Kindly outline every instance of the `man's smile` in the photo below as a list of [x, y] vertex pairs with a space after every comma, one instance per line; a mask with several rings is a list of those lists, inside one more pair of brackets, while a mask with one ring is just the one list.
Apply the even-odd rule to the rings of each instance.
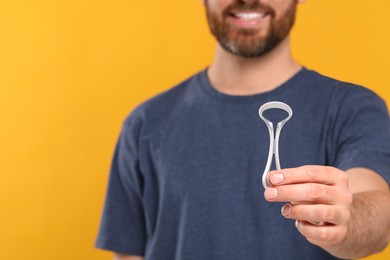
[[269, 14], [266, 12], [244, 11], [238, 11], [236, 12], [230, 12], [229, 14], [229, 18], [233, 23], [235, 25], [239, 27], [249, 27], [254, 28], [252, 27], [258, 26], [264, 23], [267, 18], [268, 20]]

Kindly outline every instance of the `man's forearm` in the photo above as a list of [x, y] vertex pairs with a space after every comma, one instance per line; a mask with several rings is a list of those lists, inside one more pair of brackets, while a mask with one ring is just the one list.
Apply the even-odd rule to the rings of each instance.
[[351, 214], [347, 236], [344, 241], [336, 246], [331, 246], [328, 248], [323, 248], [337, 257], [350, 259], [363, 257], [371, 254], [378, 253], [385, 249], [390, 239], [390, 194], [382, 191], [367, 191], [365, 192], [357, 193], [353, 195], [353, 202], [351, 206]]

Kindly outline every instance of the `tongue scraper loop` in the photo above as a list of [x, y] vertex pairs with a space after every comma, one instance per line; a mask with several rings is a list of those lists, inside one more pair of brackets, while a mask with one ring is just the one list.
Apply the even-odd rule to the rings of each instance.
[[[270, 185], [267, 179], [268, 172], [270, 171], [271, 164], [272, 162], [273, 154], [275, 154], [275, 159], [276, 169], [279, 170], [281, 169], [279, 157], [279, 149], [278, 147], [281, 130], [284, 125], [291, 117], [293, 113], [291, 108], [287, 104], [280, 102], [276, 101], [272, 101], [264, 104], [259, 108], [259, 114], [260, 118], [264, 121], [268, 128], [269, 132], [270, 139], [269, 152], [267, 161], [266, 166], [262, 178], [262, 184], [265, 189], [270, 186]], [[287, 112], [288, 116], [283, 120], [278, 123], [276, 129], [276, 135], [274, 138], [274, 130], [273, 123], [267, 119], [263, 115], [264, 111], [269, 109], [281, 109]]]

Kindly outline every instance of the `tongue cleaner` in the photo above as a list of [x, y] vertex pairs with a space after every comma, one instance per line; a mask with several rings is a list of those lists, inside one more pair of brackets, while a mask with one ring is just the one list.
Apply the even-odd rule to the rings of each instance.
[[[278, 147], [281, 130], [284, 125], [291, 117], [293, 113], [291, 107], [284, 103], [276, 101], [272, 101], [264, 104], [260, 107], [258, 112], [260, 117], [265, 123], [268, 128], [270, 140], [268, 157], [266, 165], [264, 172], [262, 176], [262, 182], [264, 189], [270, 186], [267, 176], [271, 166], [273, 155], [275, 153], [275, 159], [276, 169], [279, 170], [281, 169], [279, 155], [279, 149]], [[263, 114], [267, 109], [280, 109], [286, 111], [289, 115], [283, 120], [278, 123], [276, 129], [276, 134], [274, 137], [274, 130], [273, 123], [264, 117]]]

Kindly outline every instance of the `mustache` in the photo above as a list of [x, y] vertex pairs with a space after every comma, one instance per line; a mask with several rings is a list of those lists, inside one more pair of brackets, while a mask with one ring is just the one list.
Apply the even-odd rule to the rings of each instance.
[[275, 12], [273, 8], [267, 4], [261, 3], [258, 1], [247, 2], [235, 1], [236, 2], [232, 4], [227, 7], [226, 8], [223, 12], [223, 16], [228, 16], [234, 13], [240, 12], [247, 11], [266, 13], [272, 16], [275, 16]]

